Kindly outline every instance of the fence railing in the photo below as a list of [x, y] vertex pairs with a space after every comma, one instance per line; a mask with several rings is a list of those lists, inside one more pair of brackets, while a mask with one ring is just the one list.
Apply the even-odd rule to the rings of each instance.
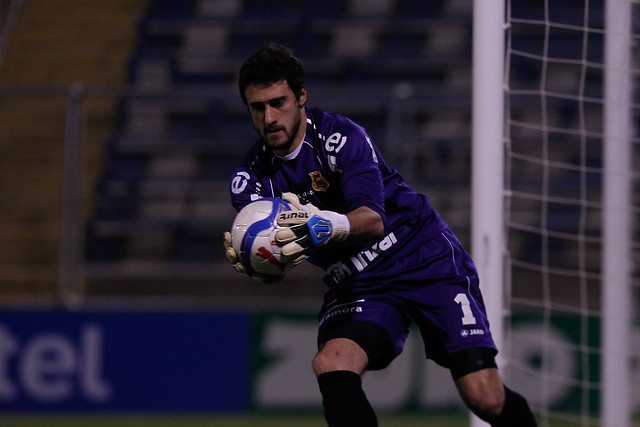
[[[208, 296], [214, 299], [223, 296], [256, 293], [224, 263], [221, 250], [219, 259], [213, 256], [213, 264], [160, 260], [135, 260], [116, 263], [102, 262], [90, 264], [85, 260], [87, 224], [94, 219], [97, 198], [96, 185], [109, 161], [106, 151], [107, 141], [118, 135], [130, 149], [165, 150], [173, 144], [170, 136], [144, 135], [144, 128], [136, 130], [137, 134], [123, 135], [114, 117], [105, 125], [105, 110], [92, 107], [97, 99], [107, 99], [113, 116], [118, 116], [126, 102], [144, 102], [169, 108], [207, 103], [228, 105], [228, 109], [246, 118], [246, 131], [253, 135], [246, 112], [233, 88], [209, 88], [205, 90], [146, 92], [119, 86], [74, 84], [70, 85], [0, 86], [0, 96], [8, 103], [42, 104], [40, 100], [55, 99], [57, 103], [40, 112], [26, 110], [14, 127], [41, 129], [33, 138], [33, 149], [40, 152], [38, 161], [48, 163], [58, 171], [51, 173], [48, 203], [34, 208], [51, 214], [24, 214], [21, 227], [35, 230], [42, 227], [35, 217], [57, 226], [58, 237], [50, 249], [51, 254], [36, 264], [15, 258], [0, 260], [5, 267], [17, 269], [21, 284], [38, 281], [30, 275], [48, 276], [45, 285], [6, 286], [14, 299], [54, 301], [66, 305], [75, 305], [97, 294], [118, 297], [135, 295], [152, 296], [181, 293], [186, 298]], [[351, 88], [351, 92], [320, 88], [314, 91], [314, 104], [349, 116], [353, 114], [365, 120], [372, 117], [381, 124], [373, 137], [391, 164], [399, 168], [408, 182], [418, 187], [425, 186], [430, 173], [435, 174], [435, 167], [424, 167], [427, 162], [435, 164], [441, 161], [458, 162], [458, 167], [441, 166], [452, 172], [428, 183], [430, 197], [445, 203], [441, 209], [464, 237], [468, 230], [468, 168], [460, 164], [460, 158], [469, 158], [465, 122], [460, 123], [461, 129], [451, 129], [449, 139], [443, 137], [436, 143], [430, 142], [416, 123], [426, 109], [468, 109], [468, 97], [457, 95], [446, 97], [429, 95], [428, 91], [400, 85], [389, 91], [373, 91], [365, 86]], [[268, 291], [270, 296], [277, 298], [317, 293], [317, 284], [307, 281], [308, 271], [302, 269], [278, 292]], [[238, 160], [251, 141], [217, 141], [213, 137], [201, 139], [208, 153], [237, 153]], [[216, 224], [230, 224], [233, 214], [226, 199], [226, 181], [219, 181], [198, 188], [223, 188], [224, 197], [218, 189], [211, 193], [222, 217], [215, 219]], [[21, 143], [5, 137], [5, 153], [12, 154], [11, 144]], [[9, 110], [0, 111], [0, 129], [10, 116]], [[23, 167], [26, 178], [37, 166], [24, 163]], [[143, 217], [136, 222], [155, 231]], [[60, 118], [54, 124], [42, 118], [54, 116]], [[448, 147], [448, 154], [436, 153], [444, 146]], [[36, 240], [31, 250], [42, 250]], [[0, 204], [4, 202], [5, 192], [0, 191]], [[12, 226], [3, 222], [0, 216], [0, 228]], [[456, 177], [453, 172], [457, 167], [461, 172]], [[102, 127], [96, 129], [96, 122], [102, 123]], [[238, 283], [234, 291], [230, 283]]]

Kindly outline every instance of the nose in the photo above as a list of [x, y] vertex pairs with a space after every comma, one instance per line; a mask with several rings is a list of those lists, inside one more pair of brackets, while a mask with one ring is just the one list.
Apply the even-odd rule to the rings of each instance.
[[270, 106], [267, 105], [265, 108], [265, 123], [268, 124], [274, 123], [276, 120], [276, 113], [274, 109]]

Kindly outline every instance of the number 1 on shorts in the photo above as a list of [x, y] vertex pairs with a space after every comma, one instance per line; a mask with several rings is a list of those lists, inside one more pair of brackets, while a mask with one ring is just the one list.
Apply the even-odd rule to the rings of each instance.
[[454, 300], [456, 303], [460, 304], [462, 311], [463, 316], [461, 320], [463, 325], [467, 325], [476, 324], [476, 320], [471, 310], [470, 305], [469, 299], [465, 293], [458, 293]]

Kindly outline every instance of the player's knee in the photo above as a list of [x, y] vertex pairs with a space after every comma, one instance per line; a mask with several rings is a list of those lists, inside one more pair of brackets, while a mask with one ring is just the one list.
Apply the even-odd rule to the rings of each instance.
[[330, 360], [326, 356], [319, 352], [314, 358], [312, 362], [312, 368], [316, 376], [326, 373], [332, 370]]
[[343, 370], [349, 370], [357, 372], [343, 360], [345, 356], [337, 352], [320, 351], [314, 358], [312, 362], [312, 367], [316, 376], [329, 372]]
[[335, 339], [327, 342], [314, 358], [312, 362], [312, 367], [316, 376], [329, 372], [334, 371], [342, 370], [355, 372], [361, 374], [366, 367], [368, 359], [365, 352], [353, 341], [346, 339]]

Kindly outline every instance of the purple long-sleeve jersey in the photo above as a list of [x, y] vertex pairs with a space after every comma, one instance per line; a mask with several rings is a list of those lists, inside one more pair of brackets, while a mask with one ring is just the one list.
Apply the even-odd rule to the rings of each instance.
[[386, 224], [382, 241], [346, 245], [328, 248], [319, 248], [308, 260], [327, 271], [324, 281], [326, 285], [347, 284], [357, 278], [360, 287], [387, 278], [410, 274], [411, 267], [398, 263], [448, 227], [423, 193], [419, 193], [405, 183], [399, 173], [387, 165], [378, 149], [363, 128], [345, 117], [306, 107], [307, 129], [303, 142], [296, 151], [284, 158], [278, 156], [260, 138], [251, 148], [233, 176], [230, 187], [232, 204], [238, 210], [250, 202], [263, 197], [281, 197], [284, 192], [294, 192], [303, 203], [311, 203], [322, 210], [330, 210], [344, 214], [362, 206], [369, 207], [380, 214]]

